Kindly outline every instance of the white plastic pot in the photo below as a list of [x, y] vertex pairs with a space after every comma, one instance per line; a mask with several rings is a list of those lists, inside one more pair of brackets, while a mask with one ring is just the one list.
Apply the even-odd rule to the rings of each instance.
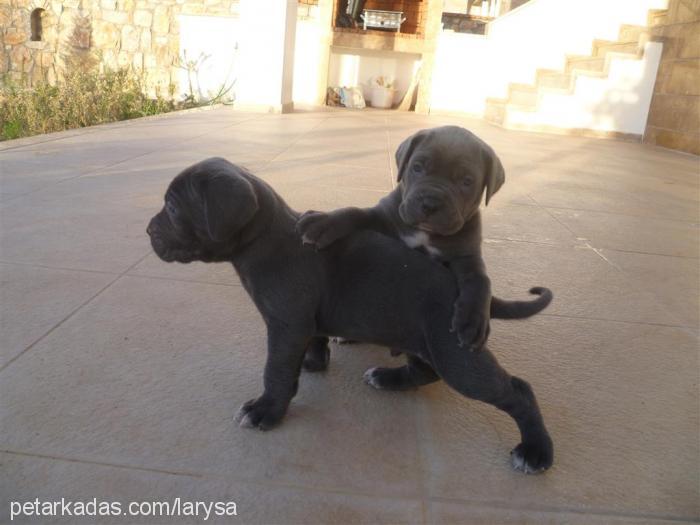
[[392, 88], [388, 88], [381, 86], [373, 86], [371, 89], [371, 106], [377, 108], [391, 108], [393, 104], [393, 100], [396, 90]]

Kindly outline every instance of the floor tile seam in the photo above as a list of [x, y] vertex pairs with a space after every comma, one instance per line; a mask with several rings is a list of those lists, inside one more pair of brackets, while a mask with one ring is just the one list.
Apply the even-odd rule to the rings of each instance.
[[71, 311], [59, 321], [55, 324], [16, 355], [0, 367], [0, 375], [23, 356], [61, 326], [73, 317], [86, 306], [108, 289], [121, 278], [130, 270], [136, 266], [152, 253], [149, 251], [121, 273], [115, 276], [106, 285], [102, 287], [94, 294]]
[[696, 337], [700, 335], [700, 325], [698, 327], [681, 323], [679, 324], [656, 323], [643, 321], [635, 321], [622, 319], [594, 317], [583, 315], [572, 315], [542, 312], [537, 315], [539, 316], [577, 320], [593, 321], [600, 322], [606, 322], [631, 325], [678, 329], [684, 331], [690, 330]]
[[700, 257], [700, 253], [697, 257], [684, 255], [668, 254], [652, 252], [631, 250], [626, 250], [615, 248], [609, 248], [600, 248], [600, 250], [608, 252], [613, 252], [631, 254], [642, 255], [646, 255], [658, 257], [663, 257], [673, 259], [677, 259], [691, 261], [697, 261]]
[[266, 169], [269, 165], [276, 161], [283, 155], [290, 150], [303, 139], [303, 137], [314, 131], [319, 127], [326, 121], [328, 117], [320, 117], [318, 123], [311, 128], [305, 132], [301, 133], [281, 151], [275, 155], [262, 166], [261, 169], [262, 170]]
[[601, 259], [607, 264], [614, 268], [619, 272], [623, 273], [620, 267], [609, 260], [597, 249], [591, 244], [590, 240], [581, 236], [549, 210], [548, 208], [541, 206], [539, 202], [535, 198], [530, 195], [533, 201], [535, 201], [542, 210], [546, 212], [549, 216], [568, 231], [569, 231], [573, 238], [583, 246], [591, 250]]
[[64, 130], [55, 133], [59, 134], [68, 131], [64, 136], [49, 138], [40, 141], [39, 138], [47, 134], [40, 134], [29, 137], [23, 137], [17, 140], [21, 140], [24, 138], [36, 138], [37, 140], [15, 146], [4, 147], [0, 146], [0, 157], [4, 151], [16, 151], [25, 148], [30, 148], [36, 146], [40, 146], [47, 143], [54, 142], [71, 138], [97, 132], [97, 129], [90, 129], [97, 126], [89, 126], [82, 128], [74, 128], [70, 130]]
[[38, 268], [53, 270], [67, 271], [79, 273], [91, 273], [105, 275], [110, 275], [117, 276], [121, 274], [119, 272], [104, 270], [98, 270], [81, 268], [77, 268], [58, 266], [47, 265], [30, 262], [16, 261], [0, 260], [0, 265], [27, 266], [27, 267]]
[[513, 504], [508, 500], [484, 500], [464, 498], [433, 496], [428, 496], [429, 503], [451, 503], [497, 510], [505, 510], [537, 512], [556, 514], [567, 513], [581, 515], [592, 515], [603, 517], [640, 519], [651, 519], [671, 521], [682, 523], [696, 523], [697, 518], [668, 514], [623, 511], [619, 510], [593, 507], [584, 509], [577, 507], [554, 505]]
[[[697, 220], [679, 219], [654, 215], [644, 215], [611, 211], [595, 209], [563, 206], [557, 206], [540, 203], [536, 201], [539, 207], [554, 210], [562, 210], [582, 212], [588, 213], [609, 215], [642, 219], [647, 219], [672, 222], [689, 225], [696, 226], [700, 229], [700, 216]], [[521, 205], [523, 204], [513, 203], [510, 205]], [[700, 209], [700, 202], [697, 204]]]
[[237, 483], [263, 486], [269, 488], [300, 490], [300, 491], [363, 497], [380, 500], [390, 499], [395, 500], [419, 502], [424, 498], [419, 494], [401, 494], [383, 491], [365, 491], [304, 483], [280, 481], [273, 479], [224, 474], [220, 472], [204, 470], [200, 472], [170, 469], [158, 467], [149, 467], [105, 461], [99, 461], [88, 459], [5, 449], [0, 449], [0, 454], [4, 454], [62, 462], [66, 462], [118, 469], [131, 470], [167, 475], [191, 477], [204, 481]]
[[[226, 283], [193, 279], [185, 279], [163, 276], [129, 273], [119, 276], [122, 277], [144, 279], [149, 279], [195, 284], [202, 284], [216, 286], [221, 286], [229, 288], [242, 288], [242, 284], [236, 283]], [[235, 272], [232, 268], [232, 272], [235, 273]]]

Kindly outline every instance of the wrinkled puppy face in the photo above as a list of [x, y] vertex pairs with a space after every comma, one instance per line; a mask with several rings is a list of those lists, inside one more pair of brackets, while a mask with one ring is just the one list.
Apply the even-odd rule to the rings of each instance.
[[401, 219], [407, 224], [427, 232], [440, 235], [453, 235], [477, 212], [484, 190], [486, 194], [486, 204], [503, 183], [505, 177], [503, 168], [499, 159], [487, 144], [466, 129], [455, 126], [445, 126], [418, 132], [404, 141], [399, 147], [396, 153], [398, 176], [402, 193], [402, 202], [399, 208]]
[[163, 209], [150, 220], [147, 230], [154, 250], [163, 261], [187, 263], [196, 260], [210, 262], [230, 260], [237, 248], [244, 228], [252, 221], [258, 209], [257, 197], [253, 185], [242, 174], [243, 170], [222, 158], [211, 158], [189, 167], [174, 178], [165, 194]]

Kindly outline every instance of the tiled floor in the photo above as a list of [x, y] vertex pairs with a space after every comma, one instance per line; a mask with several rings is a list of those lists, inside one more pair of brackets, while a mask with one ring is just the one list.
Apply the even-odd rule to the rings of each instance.
[[[231, 523], [509, 523], [635, 524], [691, 521], [699, 519], [700, 427], [698, 332], [699, 159], [632, 143], [508, 132], [476, 120], [373, 111], [251, 115], [218, 108], [93, 128], [0, 144], [0, 523], [8, 522], [10, 501], [61, 500], [136, 502], [165, 500], [236, 501], [238, 515]], [[260, 393], [265, 339], [263, 323], [228, 265], [167, 265], [153, 255], [144, 230], [170, 179], [188, 164], [216, 154], [245, 165], [267, 180], [298, 210], [371, 205], [393, 187], [395, 147], [414, 130], [452, 122], [470, 128], [493, 146], [506, 166], [507, 183], [484, 212], [487, 263], [496, 295], [523, 298], [530, 285], [547, 285], [555, 291], [555, 301], [543, 314], [526, 321], [494, 321], [490, 346], [507, 369], [532, 383], [556, 445], [555, 466], [543, 476], [524, 476], [508, 468], [508, 452], [518, 439], [512, 420], [488, 406], [466, 400], [439, 383], [411, 393], [376, 392], [361, 381], [365, 368], [394, 361], [381, 349], [365, 345], [333, 348], [331, 369], [325, 374], [305, 374], [284, 425], [268, 433], [240, 429], [232, 419], [240, 403]], [[112, 518], [64, 518], [62, 522], [203, 523], [204, 519], [120, 516]], [[14, 522], [45, 523], [53, 519], [23, 517]]]

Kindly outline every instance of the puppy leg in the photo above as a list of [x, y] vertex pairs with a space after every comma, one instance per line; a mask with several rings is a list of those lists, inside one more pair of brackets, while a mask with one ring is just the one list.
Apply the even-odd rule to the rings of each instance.
[[401, 367], [389, 368], [383, 368], [377, 367], [368, 369], [363, 376], [365, 382], [377, 389], [392, 390], [406, 390], [413, 389], [436, 381], [440, 379], [432, 367], [416, 356], [411, 355], [407, 355], [407, 364]]
[[314, 372], [325, 371], [328, 367], [330, 356], [330, 350], [328, 346], [329, 339], [326, 337], [314, 337], [308, 345], [302, 365], [303, 369], [310, 372]]
[[312, 337], [280, 323], [268, 323], [268, 352], [264, 375], [264, 392], [259, 398], [248, 401], [241, 407], [235, 419], [243, 427], [258, 428], [262, 430], [267, 430], [279, 423], [285, 414], [291, 400], [297, 392], [299, 375], [306, 349]]
[[468, 397], [491, 404], [509, 414], [515, 421], [520, 431], [521, 441], [511, 453], [511, 462], [514, 469], [529, 473], [542, 472], [551, 466], [553, 461], [553, 444], [544, 424], [534, 393], [526, 381], [508, 374], [498, 363], [494, 355], [485, 347], [478, 353], [464, 354], [453, 349], [449, 352], [431, 349], [434, 367], [440, 376], [453, 388]]

